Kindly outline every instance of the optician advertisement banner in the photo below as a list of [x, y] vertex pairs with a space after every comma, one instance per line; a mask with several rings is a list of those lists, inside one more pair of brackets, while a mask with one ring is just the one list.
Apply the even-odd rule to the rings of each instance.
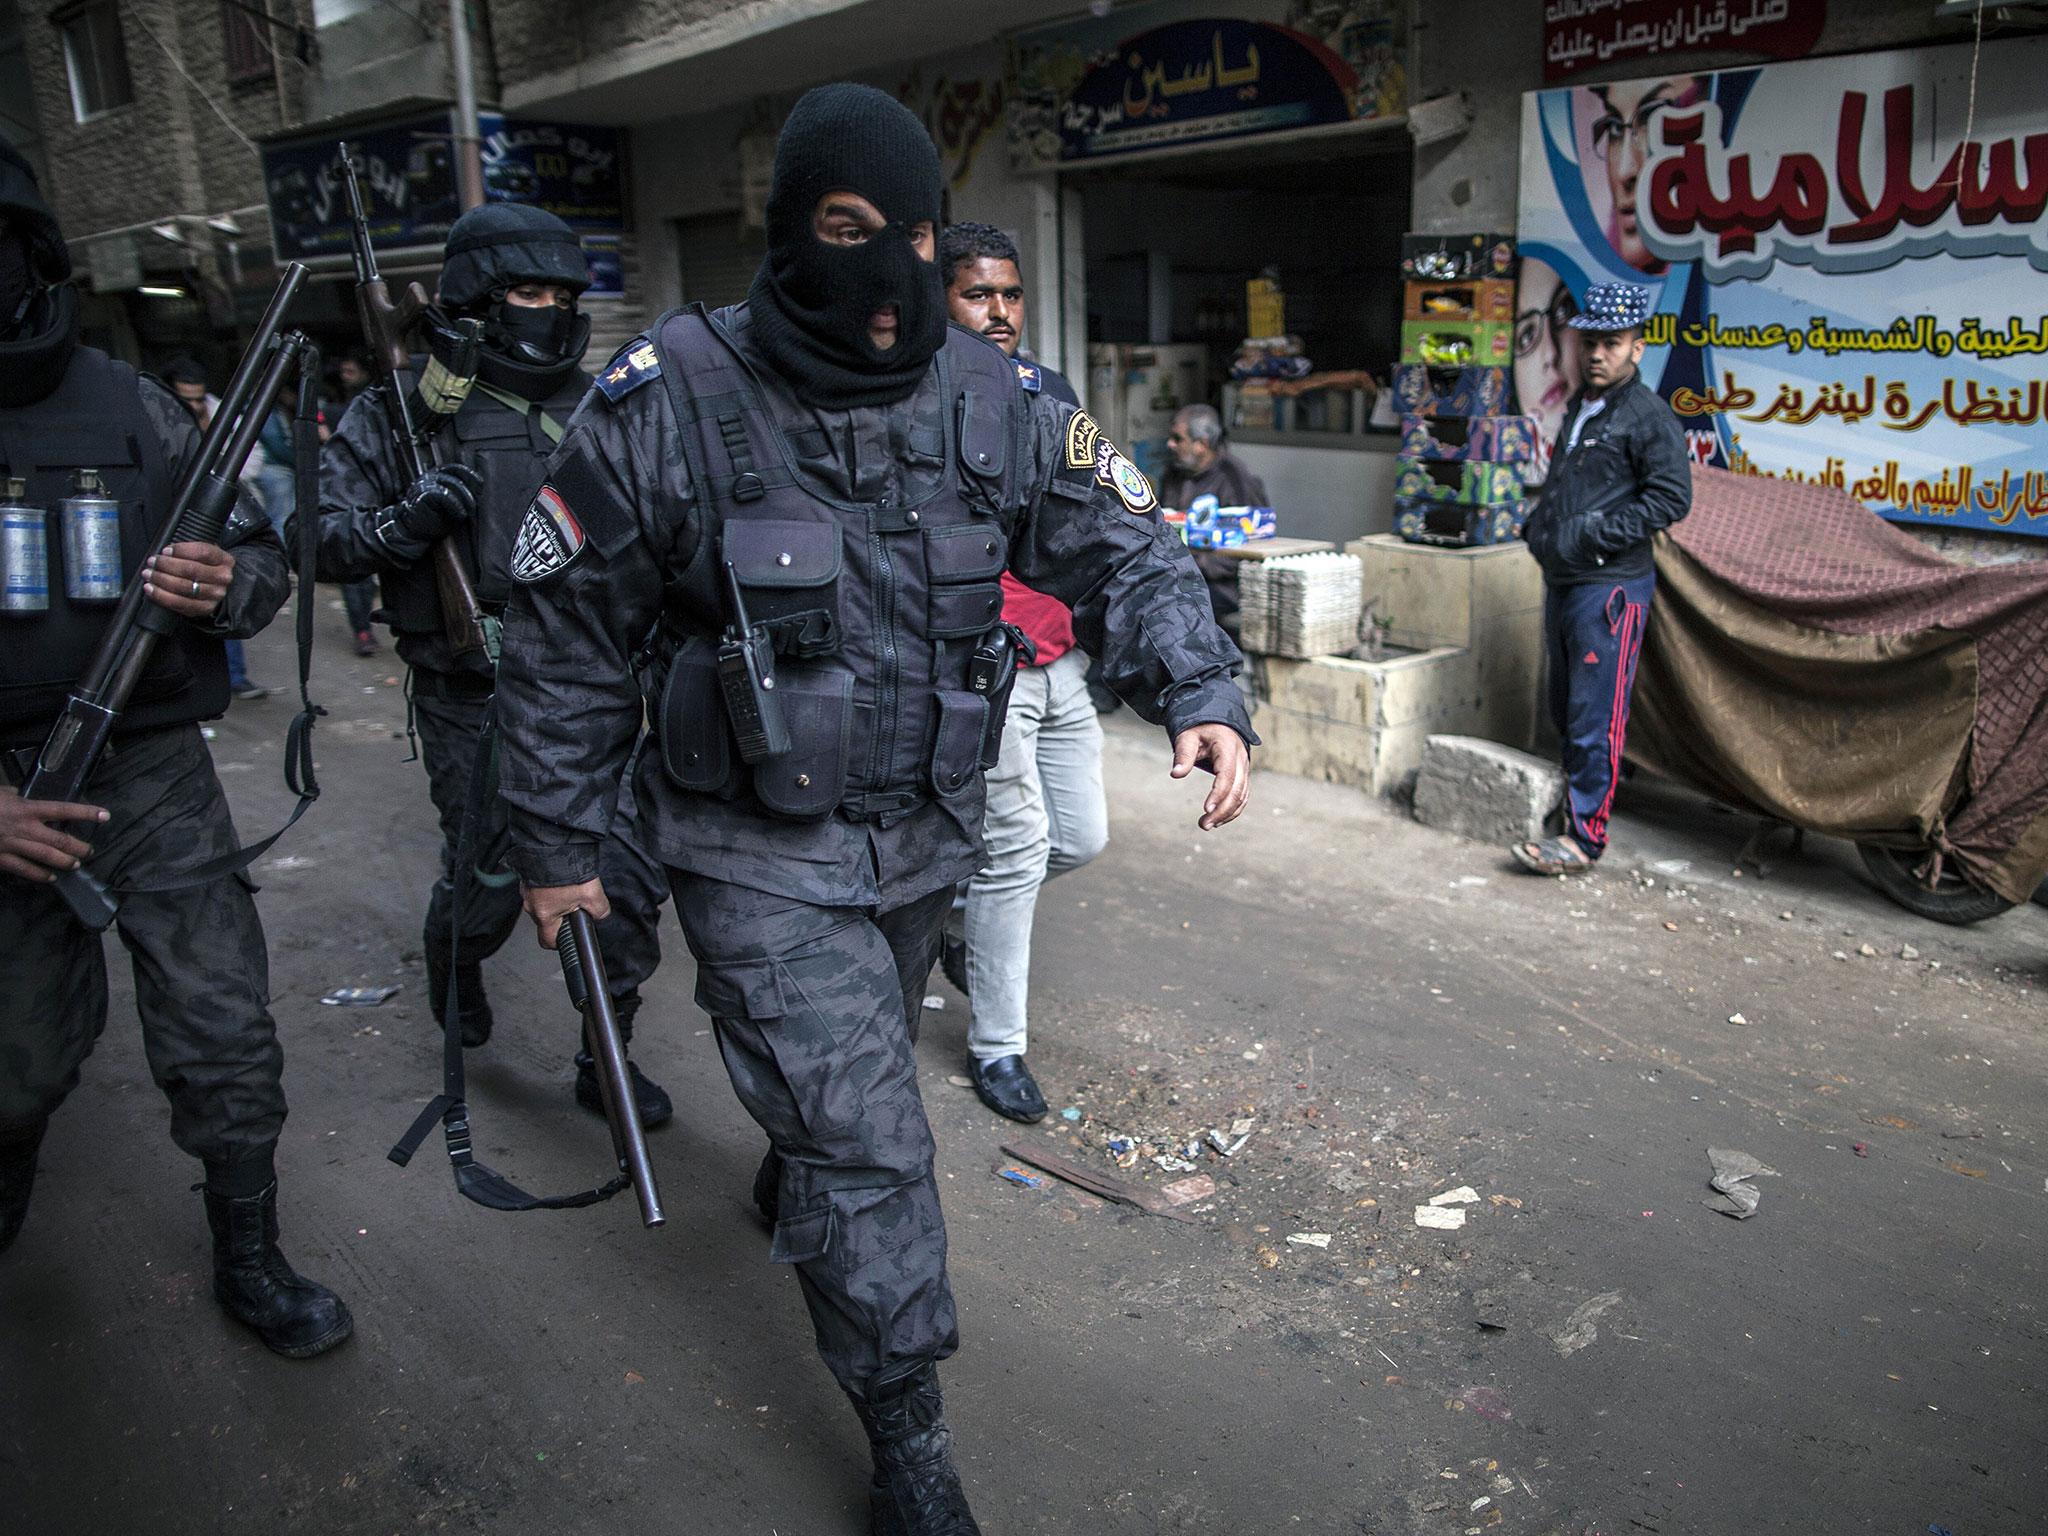
[[2048, 536], [2048, 126], [2038, 108], [2038, 83], [2048, 71], [2048, 38], [1985, 45], [1973, 80], [1971, 47], [1883, 53], [1548, 90], [1524, 96], [1515, 373], [1521, 404], [1552, 436], [1580, 379], [1578, 334], [1566, 324], [1592, 282], [1619, 279], [1648, 285], [1654, 298], [1642, 374], [1676, 410], [1697, 460], [1745, 472], [1834, 484], [1892, 520]]

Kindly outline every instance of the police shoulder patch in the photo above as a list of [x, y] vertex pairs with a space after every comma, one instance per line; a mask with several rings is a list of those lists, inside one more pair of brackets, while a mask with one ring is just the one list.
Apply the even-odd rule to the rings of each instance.
[[1013, 359], [1019, 383], [1025, 392], [1035, 394], [1041, 392], [1043, 383], [1041, 371], [1037, 364], [1018, 359]]
[[1095, 469], [1096, 479], [1112, 490], [1130, 512], [1141, 515], [1151, 512], [1157, 505], [1156, 495], [1148, 478], [1138, 466], [1107, 440], [1100, 440]]
[[612, 404], [644, 384], [661, 376], [661, 366], [658, 353], [651, 341], [641, 337], [623, 348], [596, 378], [596, 386]]
[[1097, 462], [1097, 446], [1100, 439], [1099, 429], [1085, 410], [1076, 410], [1068, 421], [1065, 438], [1065, 462], [1070, 469], [1087, 470], [1095, 467]]
[[508, 565], [515, 580], [528, 584], [538, 583], [562, 571], [579, 556], [586, 544], [585, 532], [555, 487], [545, 483], [531, 502], [521, 523]]

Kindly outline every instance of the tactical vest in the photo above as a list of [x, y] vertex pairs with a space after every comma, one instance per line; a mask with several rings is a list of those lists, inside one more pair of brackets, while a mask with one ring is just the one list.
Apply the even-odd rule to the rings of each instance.
[[[697, 553], [671, 583], [663, 624], [672, 655], [658, 713], [664, 766], [680, 788], [732, 798], [750, 792], [771, 815], [818, 820], [839, 809], [856, 818], [894, 818], [931, 798], [962, 796], [980, 781], [989, 701], [968, 686], [974, 647], [999, 625], [1009, 540], [1018, 510], [1011, 488], [1025, 420], [1014, 368], [995, 347], [955, 330], [933, 363], [945, 408], [938, 441], [907, 443], [906, 453], [944, 464], [933, 490], [900, 506], [836, 501], [806, 487], [753, 369], [716, 318], [695, 309], [666, 315], [652, 331], [702, 521]], [[750, 766], [740, 760], [722, 703], [715, 658], [730, 615], [722, 584], [727, 561], [733, 564], [752, 621], [769, 627], [778, 657], [774, 678], [793, 743], [789, 752]]]
[[[546, 463], [557, 445], [535, 411], [520, 412], [476, 386], [438, 439], [445, 459], [474, 467], [483, 478], [476, 517], [454, 535], [482, 606], [493, 613], [502, 609], [510, 592], [509, 559], [522, 517], [542, 483]], [[441, 634], [443, 622], [431, 561], [423, 559], [404, 569], [380, 573], [381, 617], [400, 633]], [[557, 422], [566, 422], [590, 385], [590, 376], [578, 369], [557, 393], [538, 405]]]
[[[142, 404], [136, 370], [94, 348], [78, 346], [56, 391], [30, 405], [0, 408], [0, 461], [5, 474], [27, 480], [25, 501], [47, 511], [49, 608], [38, 614], [0, 614], [0, 740], [13, 747], [38, 743], [58, 714], [70, 689], [87, 669], [116, 607], [111, 603], [74, 604], [67, 598], [59, 504], [73, 494], [79, 469], [99, 470], [107, 496], [120, 503], [121, 564], [124, 582], [137, 572], [177, 492], [169, 464]], [[225, 650], [219, 640], [180, 625], [175, 633], [161, 641], [118, 726], [122, 733], [218, 716], [227, 709], [229, 694]]]

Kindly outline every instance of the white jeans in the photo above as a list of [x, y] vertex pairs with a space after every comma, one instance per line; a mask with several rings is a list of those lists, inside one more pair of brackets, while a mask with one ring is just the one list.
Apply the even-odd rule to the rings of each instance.
[[1012, 692], [998, 766], [988, 774], [985, 834], [988, 862], [965, 886], [964, 926], [971, 1004], [970, 1053], [979, 1060], [1026, 1052], [1031, 931], [1038, 890], [1045, 880], [1088, 863], [1107, 846], [1107, 823], [1102, 771], [1103, 735], [1085, 683], [1088, 657], [1074, 649], [1047, 666], [1020, 669]]

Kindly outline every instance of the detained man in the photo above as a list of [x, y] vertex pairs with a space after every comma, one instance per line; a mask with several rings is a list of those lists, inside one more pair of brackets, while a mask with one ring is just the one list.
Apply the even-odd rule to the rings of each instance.
[[[986, 863], [967, 883], [948, 926], [941, 966], [970, 1003], [969, 1074], [978, 1097], [994, 1112], [1025, 1124], [1042, 1120], [1049, 1108], [1026, 1062], [1031, 939], [1038, 891], [1046, 880], [1080, 867], [1099, 855], [1107, 841], [1107, 814], [1102, 772], [1103, 735], [1087, 684], [1088, 658], [1075, 645], [1071, 610], [1056, 598], [1032, 590], [1007, 571], [1002, 574], [1003, 618], [1030, 640], [1031, 657], [1016, 674], [997, 763], [987, 774]], [[960, 223], [942, 232], [938, 258], [952, 321], [984, 336], [1014, 362], [1023, 392], [1079, 406], [1071, 386], [1059, 372], [1017, 356], [1024, 335], [1026, 304], [1017, 248], [1007, 234], [987, 224]]]

